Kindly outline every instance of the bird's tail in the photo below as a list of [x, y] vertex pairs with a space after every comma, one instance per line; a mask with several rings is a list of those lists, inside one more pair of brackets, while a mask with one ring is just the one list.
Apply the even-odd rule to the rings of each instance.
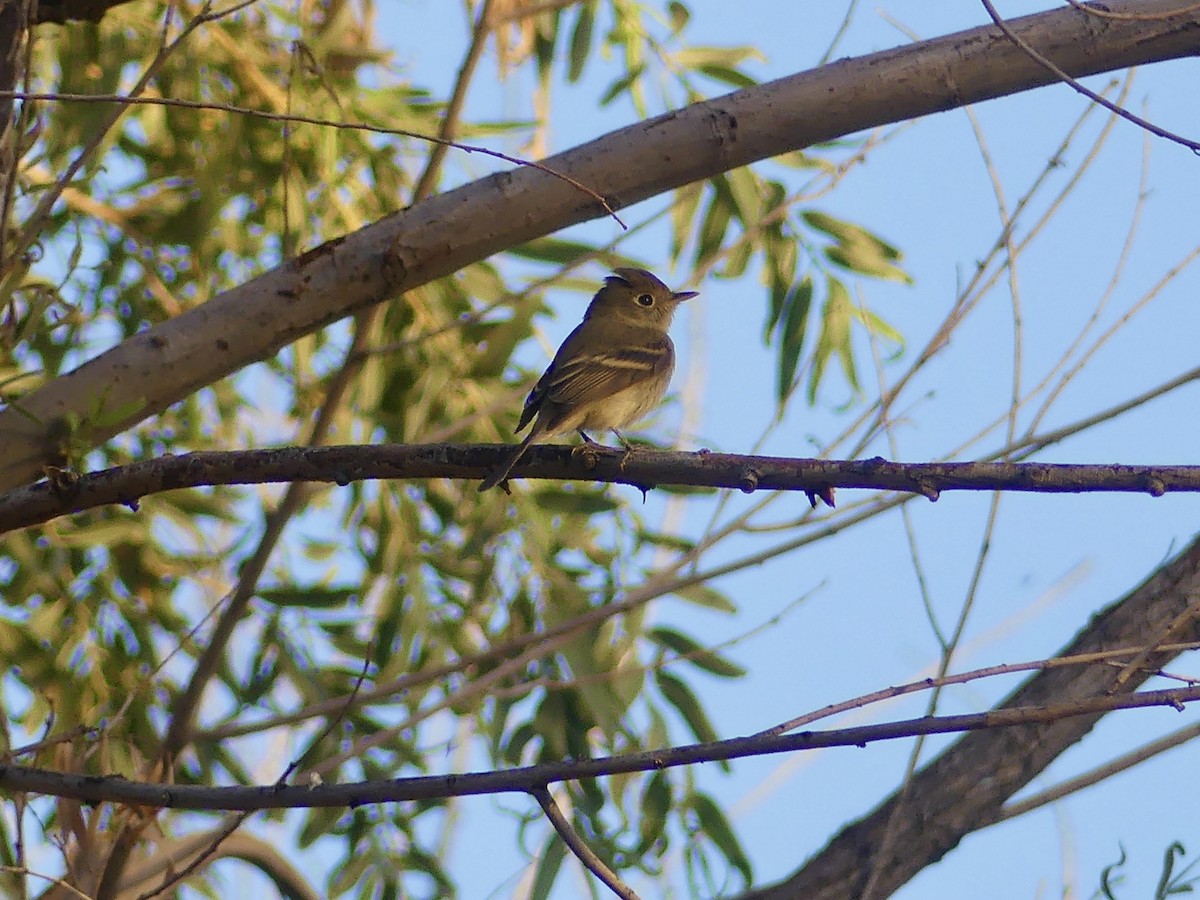
[[492, 488], [506, 479], [511, 470], [524, 454], [527, 448], [537, 434], [538, 429], [534, 428], [519, 445], [515, 446], [507, 458], [488, 476], [481, 483], [478, 490], [482, 492]]

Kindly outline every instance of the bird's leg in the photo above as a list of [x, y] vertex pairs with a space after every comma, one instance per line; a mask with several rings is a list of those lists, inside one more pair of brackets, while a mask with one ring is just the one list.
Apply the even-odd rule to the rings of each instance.
[[617, 429], [613, 428], [611, 430], [623, 447], [623, 452], [619, 464], [619, 469], [623, 472], [626, 464], [629, 459], [635, 452], [635, 446], [625, 439]]
[[589, 469], [594, 469], [598, 461], [598, 451], [607, 449], [602, 445], [595, 441], [585, 432], [581, 428], [576, 431], [585, 443], [572, 449], [572, 455], [578, 455], [582, 456], [585, 466]]

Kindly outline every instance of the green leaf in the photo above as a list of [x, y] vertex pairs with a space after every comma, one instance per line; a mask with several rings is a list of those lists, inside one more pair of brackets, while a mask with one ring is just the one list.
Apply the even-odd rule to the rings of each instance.
[[878, 255], [870, 245], [849, 244], [841, 246], [827, 247], [824, 252], [826, 257], [836, 265], [847, 270], [869, 277], [909, 284], [913, 283], [913, 278], [901, 268]]
[[644, 74], [646, 68], [643, 63], [634, 67], [623, 76], [617, 79], [601, 94], [599, 103], [602, 107], [608, 105], [620, 95], [630, 90]]
[[578, 490], [574, 491], [567, 491], [561, 488], [554, 488], [536, 491], [532, 496], [538, 506], [549, 512], [589, 515], [612, 512], [620, 508], [620, 502], [603, 492]]
[[912, 284], [912, 278], [896, 264], [902, 255], [899, 249], [866, 229], [817, 211], [810, 210], [802, 213], [801, 218], [811, 227], [833, 238], [836, 243], [824, 251], [827, 258], [837, 266], [866, 276]]
[[751, 863], [731, 827], [727, 817], [708, 794], [696, 793], [690, 799], [690, 806], [696, 815], [702, 831], [714, 844], [726, 859], [742, 876], [746, 885], [753, 883], [753, 873]]
[[816, 393], [827, 364], [832, 356], [837, 355], [849, 383], [855, 391], [859, 390], [851, 346], [850, 324], [852, 316], [852, 302], [844, 283], [832, 276], [827, 279], [827, 294], [822, 311], [822, 328], [814, 353], [813, 366], [809, 376], [808, 399], [810, 404], [815, 402]]
[[701, 669], [719, 677], [730, 678], [742, 677], [747, 673], [744, 668], [723, 658], [716, 652], [706, 648], [693, 638], [678, 631], [664, 626], [659, 626], [648, 630], [647, 635], [651, 640], [672, 651], [682, 658]]
[[[698, 742], [709, 743], [718, 740], [717, 734], [699, 700], [688, 686], [682, 680], [667, 672], [660, 670], [656, 673], [656, 683], [663, 696], [679, 713]], [[724, 772], [731, 768], [726, 760], [719, 763]]]
[[729, 614], [737, 612], [737, 605], [722, 593], [705, 584], [696, 584], [674, 590], [674, 595], [694, 604], [706, 608]]
[[696, 46], [682, 48], [672, 53], [671, 58], [675, 64], [681, 68], [699, 70], [707, 66], [716, 66], [733, 68], [750, 58], [761, 60], [765, 59], [764, 55], [754, 47], [747, 46], [737, 47]]
[[531, 889], [529, 895], [530, 900], [547, 900], [565, 858], [567, 850], [565, 843], [555, 831], [547, 839], [540, 854]]
[[653, 773], [647, 781], [641, 795], [639, 807], [641, 812], [639, 827], [640, 839], [635, 852], [638, 857], [648, 852], [660, 838], [665, 839], [666, 821], [671, 809], [671, 789], [666, 770], [660, 770]]
[[508, 250], [511, 255], [558, 265], [565, 265], [595, 253], [598, 249], [592, 244], [549, 237], [542, 237]]
[[807, 275], [789, 290], [784, 301], [784, 317], [780, 336], [777, 396], [781, 408], [790, 396], [794, 388], [795, 378], [804, 344], [814, 292], [812, 277]]
[[905, 345], [903, 335], [893, 326], [875, 313], [860, 306], [856, 306], [854, 310], [855, 317], [873, 334], [897, 345], [897, 350], [890, 358], [894, 358], [902, 352]]
[[1118, 861], [1103, 868], [1100, 877], [1100, 891], [1107, 900], [1116, 900], [1112, 887], [1124, 880], [1122, 876], [1117, 871], [1126, 864], [1126, 852], [1124, 846], [1119, 844], [1120, 855]]
[[256, 594], [262, 599], [276, 606], [312, 608], [319, 609], [343, 607], [349, 599], [359, 592], [355, 589], [315, 587], [306, 588], [292, 587], [259, 589]]
[[725, 278], [734, 279], [743, 275], [748, 267], [756, 248], [751, 241], [743, 239], [736, 244], [728, 254], [720, 275]]
[[570, 42], [569, 54], [568, 81], [572, 83], [577, 82], [581, 76], [591, 49], [593, 31], [597, 4], [596, 0], [589, 0], [580, 6], [580, 10]]
[[721, 184], [722, 178], [713, 179], [714, 189], [698, 235], [698, 244], [695, 259], [697, 267], [706, 263], [720, 251], [734, 211], [734, 206], [731, 192]]
[[757, 80], [735, 68], [721, 65], [703, 65], [698, 67], [699, 72], [714, 80], [740, 89], [751, 87], [758, 84]]
[[639, 544], [647, 544], [658, 547], [662, 547], [679, 552], [690, 552], [696, 545], [696, 541], [677, 535], [644, 528], [638, 528], [637, 537]]
[[838, 244], [871, 246], [880, 257], [896, 262], [903, 256], [899, 249], [862, 227], [817, 211], [809, 210], [801, 214], [802, 219], [812, 227], [832, 237]]
[[689, 485], [678, 485], [666, 484], [664, 485], [656, 485], [655, 490], [670, 494], [681, 495], [696, 495], [716, 493], [717, 488], [707, 486]]
[[796, 242], [785, 237], [773, 243], [768, 249], [768, 265], [770, 270], [769, 287], [769, 311], [763, 334], [764, 343], [769, 345], [772, 333], [780, 322], [784, 312], [788, 307], [788, 301], [793, 289], [798, 254]]
[[703, 194], [703, 184], [695, 183], [676, 190], [670, 212], [672, 230], [670, 256], [672, 262], [678, 262], [684, 248], [691, 236], [699, 204]]
[[757, 226], [763, 215], [763, 193], [758, 179], [749, 167], [741, 167], [725, 173], [720, 182], [723, 189], [727, 189], [735, 208], [738, 219], [748, 228]]

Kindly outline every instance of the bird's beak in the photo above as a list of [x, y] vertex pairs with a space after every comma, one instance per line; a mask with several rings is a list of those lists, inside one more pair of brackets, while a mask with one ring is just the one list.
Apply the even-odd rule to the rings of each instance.
[[699, 292], [695, 291], [685, 291], [681, 292], [677, 292], [672, 295], [672, 299], [678, 302], [681, 302], [692, 298], [698, 296]]

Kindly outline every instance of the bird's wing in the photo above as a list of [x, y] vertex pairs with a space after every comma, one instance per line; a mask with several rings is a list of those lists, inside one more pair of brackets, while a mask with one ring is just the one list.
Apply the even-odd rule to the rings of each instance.
[[660, 378], [673, 368], [673, 349], [669, 338], [665, 334], [638, 345], [614, 349], [568, 359], [555, 366], [548, 384], [544, 387], [542, 401], [577, 408], [614, 395], [645, 381]]

